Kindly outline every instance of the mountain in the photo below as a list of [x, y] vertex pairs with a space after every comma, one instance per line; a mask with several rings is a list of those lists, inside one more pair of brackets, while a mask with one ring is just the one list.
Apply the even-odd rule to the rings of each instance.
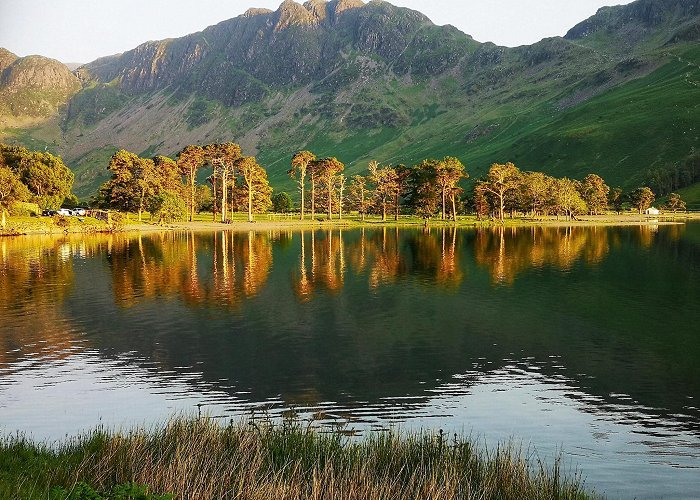
[[[98, 59], [74, 71], [82, 87], [41, 126], [0, 128], [0, 139], [55, 148], [76, 170], [77, 194], [88, 197], [106, 177], [106, 159], [120, 146], [145, 155], [174, 154], [186, 144], [233, 140], [267, 166], [274, 187], [293, 191], [286, 173], [291, 152], [304, 148], [342, 159], [351, 174], [365, 169], [368, 159], [411, 164], [429, 156], [457, 155], [466, 163], [473, 178], [483, 173], [492, 162], [512, 160], [522, 168], [578, 177], [595, 171], [613, 184], [633, 188], [653, 177], [659, 182], [678, 174], [678, 166], [692, 160], [700, 140], [700, 66], [700, 0], [640, 0], [624, 6], [603, 8], [594, 16], [571, 29], [565, 37], [549, 38], [530, 46], [509, 48], [478, 42], [451, 26], [437, 26], [421, 13], [376, 0], [365, 4], [359, 0], [311, 0], [303, 4], [285, 0], [276, 11], [257, 9], [182, 38], [148, 42], [122, 54]], [[0, 54], [0, 65], [15, 64], [10, 56]]]
[[640, 0], [627, 5], [618, 7], [605, 7], [599, 10], [597, 14], [574, 27], [564, 36], [568, 40], [582, 42], [588, 46], [597, 47], [615, 53], [623, 54], [656, 48], [667, 44], [685, 41], [700, 41], [700, 5], [697, 0]]
[[55, 60], [35, 55], [21, 58], [6, 50], [0, 48], [0, 128], [15, 125], [24, 125], [37, 123], [48, 117], [56, 115], [72, 96], [81, 90], [82, 86], [77, 77], [63, 64]]

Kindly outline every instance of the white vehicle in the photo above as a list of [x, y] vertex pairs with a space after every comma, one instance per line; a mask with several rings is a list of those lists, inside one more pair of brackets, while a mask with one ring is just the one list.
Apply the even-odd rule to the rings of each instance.
[[75, 208], [77, 209], [73, 209], [72, 213], [77, 216], [81, 216], [81, 217], [86, 215], [86, 209], [82, 208]]
[[63, 209], [59, 209], [57, 213], [60, 215], [67, 216], [72, 216], [73, 214], [73, 212], [69, 209], [61, 208]]

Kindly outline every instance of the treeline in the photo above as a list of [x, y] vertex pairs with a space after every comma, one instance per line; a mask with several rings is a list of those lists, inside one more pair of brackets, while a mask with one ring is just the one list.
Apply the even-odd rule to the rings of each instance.
[[[108, 167], [112, 174], [111, 179], [101, 186], [94, 203], [99, 206], [113, 208], [137, 213], [141, 221], [143, 211], [147, 211], [160, 222], [186, 219], [193, 220], [196, 211], [211, 210], [215, 218], [219, 213], [221, 222], [227, 222], [234, 211], [247, 211], [249, 220], [253, 221], [253, 214], [265, 212], [272, 206], [271, 197], [272, 189], [269, 184], [265, 169], [259, 165], [254, 157], [243, 155], [239, 145], [232, 143], [202, 145], [187, 145], [177, 156], [176, 160], [160, 155], [150, 158], [143, 158], [125, 150], [118, 151], [111, 158]], [[211, 168], [211, 173], [207, 178], [208, 185], [199, 185], [197, 181], [199, 172], [206, 167]]]
[[[635, 208], [641, 213], [648, 209], [656, 199], [650, 187], [641, 187], [625, 194], [621, 188], [611, 189], [599, 175], [589, 174], [582, 180], [552, 177], [540, 172], [522, 172], [513, 163], [493, 164], [484, 178], [476, 179], [470, 192], [466, 192], [459, 184], [469, 176], [459, 159], [449, 156], [440, 160], [428, 159], [414, 166], [397, 165], [380, 166], [376, 161], [370, 162], [366, 175], [357, 175], [348, 180], [342, 173], [343, 164], [334, 158], [317, 159], [311, 151], [301, 151], [294, 155], [289, 173], [297, 182], [301, 197], [301, 219], [309, 208], [313, 218], [319, 206], [332, 217], [335, 212], [341, 218], [344, 209], [357, 211], [364, 221], [366, 214], [381, 215], [383, 221], [391, 213], [397, 221], [400, 214], [418, 215], [426, 220], [439, 215], [442, 220], [456, 220], [458, 214], [474, 213], [481, 219], [490, 217], [501, 220], [509, 213], [513, 216], [517, 213], [533, 216], [563, 216], [570, 219], [585, 213], [596, 215], [610, 209], [621, 212], [627, 204]], [[675, 192], [669, 198], [665, 208], [674, 211], [685, 210], [685, 204]], [[310, 189], [310, 202], [306, 197]]]
[[[481, 218], [489, 216], [503, 220], [506, 213], [523, 213], [534, 217], [555, 215], [565, 217], [570, 220], [581, 214], [599, 215], [609, 209], [621, 213], [626, 203], [637, 209], [640, 214], [652, 206], [656, 196], [649, 187], [641, 187], [625, 194], [621, 188], [611, 189], [598, 174], [589, 174], [582, 180], [576, 180], [565, 177], [561, 178], [552, 177], [541, 172], [531, 171], [522, 172], [512, 163], [505, 164], [493, 164], [484, 178], [477, 181], [474, 187], [472, 201], [475, 213]], [[674, 210], [681, 209], [679, 204]]]
[[[389, 213], [393, 213], [396, 220], [404, 209], [427, 218], [432, 217], [440, 208], [443, 220], [447, 218], [448, 210], [456, 218], [460, 197], [463, 191], [458, 182], [468, 177], [464, 165], [455, 157], [446, 157], [441, 160], [425, 160], [414, 167], [398, 166], [381, 166], [375, 161], [369, 162], [367, 175], [356, 175], [349, 179], [342, 173], [344, 164], [333, 157], [318, 159], [311, 151], [300, 151], [293, 156], [289, 174], [296, 179], [301, 195], [300, 217], [304, 220], [306, 208], [310, 208], [313, 219], [318, 205], [324, 207], [330, 219], [336, 212], [341, 219], [344, 208], [357, 211], [363, 221], [368, 213], [380, 214], [385, 221]], [[307, 207], [306, 199], [307, 177], [310, 190], [310, 202]]]
[[61, 158], [46, 152], [30, 151], [22, 147], [0, 144], [0, 212], [2, 212], [2, 225], [5, 226], [5, 213], [19, 202], [26, 202], [35, 203], [40, 210], [60, 208], [66, 201], [71, 202], [77, 201], [71, 194], [74, 178], [73, 172], [63, 163]]
[[675, 191], [689, 186], [700, 181], [700, 153], [693, 149], [687, 157], [680, 161], [670, 165], [654, 169], [649, 169], [646, 174], [646, 183], [656, 192], [663, 196], [667, 195]]
[[[298, 209], [301, 219], [324, 214], [331, 219], [353, 210], [364, 220], [368, 214], [381, 216], [384, 221], [391, 215], [396, 221], [401, 214], [418, 216], [426, 220], [438, 216], [443, 220], [456, 220], [458, 214], [475, 213], [480, 219], [489, 218], [503, 220], [506, 215], [563, 216], [570, 219], [585, 213], [598, 214], [610, 209], [620, 212], [629, 205], [641, 213], [650, 207], [656, 198], [650, 187], [641, 187], [625, 194], [620, 188], [611, 189], [600, 176], [591, 173], [581, 180], [551, 177], [541, 172], [520, 171], [513, 163], [493, 164], [485, 176], [474, 180], [468, 192], [463, 187], [463, 180], [470, 178], [460, 159], [448, 156], [441, 159], [427, 159], [413, 166], [380, 164], [373, 160], [363, 175], [346, 176], [344, 163], [334, 157], [319, 158], [312, 151], [299, 151], [292, 156], [289, 174], [296, 182], [301, 200]], [[294, 204], [287, 192], [272, 194], [266, 171], [253, 156], [245, 156], [239, 145], [230, 142], [204, 145], [188, 145], [173, 159], [159, 155], [146, 159], [125, 150], [117, 151], [109, 161], [110, 180], [103, 184], [93, 202], [94, 206], [138, 213], [139, 221], [145, 211], [159, 222], [188, 219], [192, 221], [196, 212], [210, 211], [216, 221], [229, 222], [235, 212], [247, 213], [249, 222], [253, 220], [253, 214], [266, 212], [272, 208], [278, 212], [294, 211]], [[18, 202], [33, 202], [43, 211], [77, 203], [71, 192], [74, 176], [60, 158], [45, 152], [33, 152], [21, 147], [0, 144], [0, 206], [4, 219], [5, 211]], [[687, 209], [679, 194], [670, 193], [665, 208], [673, 212]]]
[[[591, 173], [581, 180], [551, 177], [541, 172], [520, 171], [513, 163], [493, 164], [485, 176], [476, 180], [468, 193], [460, 184], [470, 177], [460, 159], [448, 156], [441, 159], [427, 159], [411, 167], [404, 165], [381, 165], [375, 161], [370, 162], [364, 175], [346, 176], [344, 163], [334, 157], [319, 158], [312, 151], [299, 151], [293, 155], [288, 173], [296, 182], [300, 197], [299, 211], [301, 220], [323, 214], [329, 219], [340, 218], [348, 211], [357, 212], [363, 221], [368, 214], [379, 215], [385, 221], [391, 215], [396, 221], [401, 214], [418, 216], [426, 220], [438, 216], [443, 220], [456, 220], [459, 214], [474, 213], [480, 218], [504, 219], [506, 215], [561, 216], [571, 219], [585, 213], [595, 215], [610, 209], [620, 212], [628, 205], [643, 213], [655, 200], [655, 193], [646, 186], [625, 194], [620, 188], [611, 189], [600, 176]], [[146, 210], [159, 221], [185, 219], [193, 220], [196, 211], [211, 210], [215, 220], [228, 221], [234, 212], [247, 212], [250, 222], [254, 213], [263, 213], [273, 207], [278, 212], [293, 211], [293, 202], [287, 193], [272, 194], [265, 169], [252, 156], [244, 156], [239, 145], [232, 143], [202, 145], [189, 145], [180, 152], [175, 160], [162, 156], [143, 158], [124, 150], [115, 153], [108, 164], [113, 177], [100, 188], [97, 204], [141, 214]], [[672, 211], [685, 210], [685, 204], [677, 194], [672, 194], [666, 207]], [[202, 168], [210, 168], [205, 184], [198, 184]]]

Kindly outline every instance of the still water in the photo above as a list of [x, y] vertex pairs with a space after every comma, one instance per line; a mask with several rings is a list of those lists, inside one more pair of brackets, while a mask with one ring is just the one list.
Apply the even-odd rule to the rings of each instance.
[[114, 427], [155, 424], [180, 411], [233, 419], [253, 413], [276, 416], [292, 407], [301, 417], [359, 432], [396, 427], [403, 429], [429, 428], [469, 434], [488, 445], [510, 440], [548, 460], [562, 452], [565, 464], [582, 473], [588, 487], [614, 498], [695, 498], [700, 490], [700, 223], [683, 226], [592, 228], [450, 229], [172, 233], [148, 235], [34, 236], [0, 239], [0, 433], [23, 431], [38, 439], [54, 440], [102, 424]]

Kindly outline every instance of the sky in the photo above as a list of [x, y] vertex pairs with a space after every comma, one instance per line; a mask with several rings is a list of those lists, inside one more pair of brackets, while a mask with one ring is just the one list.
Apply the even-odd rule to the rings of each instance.
[[[99, 57], [127, 51], [146, 41], [182, 36], [241, 14], [251, 7], [277, 8], [282, 0], [0, 0], [0, 45], [20, 56], [38, 54], [54, 58], [67, 63], [87, 63]], [[632, 0], [391, 0], [391, 3], [421, 11], [437, 24], [451, 24], [482, 42], [491, 41], [500, 45], [514, 46], [534, 43], [546, 37], [564, 35], [571, 27], [594, 14], [600, 6], [630, 3]]]

